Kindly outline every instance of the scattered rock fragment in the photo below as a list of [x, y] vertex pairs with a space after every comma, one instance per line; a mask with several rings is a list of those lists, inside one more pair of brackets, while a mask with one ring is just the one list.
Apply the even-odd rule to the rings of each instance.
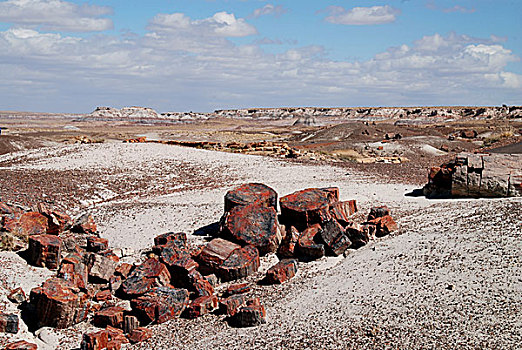
[[320, 258], [325, 255], [325, 249], [323, 244], [316, 243], [314, 240], [317, 235], [319, 234], [322, 229], [320, 224], [314, 224], [302, 232], [298, 242], [297, 251], [300, 259], [307, 261], [315, 260]]
[[90, 214], [86, 213], [79, 217], [74, 223], [71, 229], [72, 232], [88, 234], [92, 235], [96, 233], [97, 229], [97, 227], [93, 217]]
[[17, 315], [15, 314], [8, 314], [1, 312], [0, 313], [0, 332], [5, 333], [10, 333], [14, 334], [18, 333], [19, 327], [19, 319]]
[[7, 297], [10, 301], [16, 304], [20, 304], [26, 301], [26, 295], [22, 288], [20, 287], [19, 287], [10, 291], [10, 292]]
[[177, 289], [166, 287], [157, 287], [145, 294], [131, 301], [132, 309], [137, 312], [140, 319], [144, 324], [153, 323], [162, 323], [180, 315], [187, 306], [189, 298], [188, 291], [184, 289]]
[[320, 239], [324, 244], [329, 254], [336, 256], [343, 254], [351, 245], [351, 242], [344, 232], [344, 229], [336, 220], [332, 219], [325, 223], [322, 229], [319, 234]]
[[281, 231], [284, 232], [282, 241], [278, 249], [277, 254], [279, 257], [286, 258], [294, 257], [296, 254], [296, 248], [299, 240], [300, 234], [298, 230], [293, 226], [290, 227], [290, 229], [287, 229], [283, 226]]
[[129, 277], [122, 283], [121, 288], [122, 292], [129, 297], [138, 296], [144, 294], [155, 287], [166, 286], [170, 283], [170, 274], [166, 266], [157, 259], [155, 258], [149, 258], [142, 264], [135, 268]]
[[192, 301], [188, 307], [187, 306], [186, 314], [188, 318], [196, 318], [202, 316], [211, 312], [218, 307], [218, 298], [214, 295], [207, 296], [203, 296], [199, 297]]
[[152, 330], [149, 329], [144, 327], [140, 327], [135, 329], [128, 335], [128, 338], [132, 344], [144, 341], [152, 337]]
[[259, 300], [252, 300], [251, 302], [247, 301], [247, 305], [240, 308], [234, 315], [229, 318], [229, 324], [234, 327], [251, 327], [258, 326], [262, 324], [266, 323], [266, 312], [264, 306], [259, 303]]
[[98, 327], [103, 328], [110, 326], [120, 328], [123, 326], [123, 319], [125, 310], [123, 308], [116, 306], [112, 306], [101, 310], [95, 313], [93, 320], [94, 325]]
[[135, 329], [139, 327], [139, 322], [136, 316], [130, 315], [126, 315], [124, 318], [124, 325], [123, 329], [125, 333], [129, 334], [130, 333]]
[[211, 273], [215, 271], [220, 266], [224, 263], [224, 262], [232, 253], [234, 251], [241, 248], [241, 246], [237, 244], [221, 238], [215, 238], [206, 245], [198, 256], [197, 259], [200, 264], [203, 273]]
[[350, 200], [348, 201], [336, 202], [330, 205], [330, 213], [333, 219], [334, 219], [342, 225], [347, 226], [351, 222], [350, 217], [357, 212], [357, 206], [355, 200]]
[[284, 259], [273, 266], [266, 272], [265, 282], [269, 284], [281, 284], [295, 276], [297, 272], [297, 261], [293, 259]]
[[331, 217], [329, 210], [330, 204], [338, 201], [338, 189], [334, 188], [325, 189], [311, 188], [292, 193], [280, 199], [281, 215], [281, 223], [295, 226], [299, 231], [303, 231], [308, 227], [314, 224], [321, 224], [329, 220]]
[[24, 340], [20, 340], [20, 341], [11, 342], [6, 345], [5, 350], [37, 350], [37, 345], [32, 343], [30, 343]]
[[108, 239], [103, 238], [95, 236], [91, 236], [87, 237], [87, 251], [90, 252], [98, 253], [109, 249], [109, 246]]
[[246, 277], [257, 271], [260, 265], [259, 254], [258, 250], [254, 246], [248, 245], [243, 248], [235, 250], [219, 268], [217, 272], [222, 281], [231, 281]]
[[57, 269], [60, 263], [61, 255], [61, 251], [62, 239], [54, 235], [44, 234], [34, 235], [29, 237], [28, 259], [30, 264], [41, 267], [46, 267], [52, 270]]
[[230, 296], [240, 294], [248, 293], [251, 289], [250, 285], [247, 283], [240, 283], [238, 284], [232, 284], [228, 286], [224, 294], [226, 296]]

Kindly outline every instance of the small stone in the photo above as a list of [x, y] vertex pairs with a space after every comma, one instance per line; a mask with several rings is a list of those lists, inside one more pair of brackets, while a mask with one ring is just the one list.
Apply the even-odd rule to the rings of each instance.
[[296, 252], [296, 248], [299, 240], [300, 234], [298, 230], [292, 225], [289, 230], [285, 230], [285, 234], [281, 244], [278, 249], [277, 255], [282, 258], [290, 258], [295, 256]]
[[367, 221], [370, 221], [377, 218], [385, 216], [390, 215], [390, 212], [387, 206], [383, 205], [384, 206], [372, 207], [370, 210], [370, 212], [368, 216]]
[[25, 293], [21, 287], [18, 287], [18, 288], [11, 290], [8, 296], [7, 297], [10, 301], [14, 303], [19, 304], [23, 303], [27, 298]]
[[135, 329], [128, 335], [128, 338], [132, 344], [144, 341], [152, 337], [152, 330], [148, 329], [144, 327], [140, 327]]
[[87, 267], [83, 262], [82, 255], [75, 253], [70, 253], [67, 257], [63, 259], [58, 272], [57, 276], [71, 282], [81, 289], [86, 289], [87, 284], [88, 280], [88, 271]]
[[109, 341], [109, 333], [105, 330], [98, 331], [85, 333], [84, 332], [80, 348], [82, 350], [99, 350], [106, 349]]
[[17, 315], [15, 314], [8, 314], [1, 312], [0, 313], [0, 332], [3, 333], [11, 333], [15, 334], [18, 333], [19, 327], [19, 319]]
[[186, 246], [187, 242], [187, 236], [185, 233], [181, 232], [176, 233], [172, 232], [167, 232], [169, 233], [162, 234], [154, 238], [154, 244], [157, 246], [166, 245], [170, 242], [176, 242], [178, 246], [182, 246], [182, 247]]
[[122, 308], [117, 306], [113, 306], [101, 310], [95, 313], [93, 320], [93, 324], [98, 327], [103, 328], [110, 326], [120, 328], [123, 326], [123, 319], [125, 310]]
[[221, 300], [219, 305], [219, 309], [221, 313], [226, 315], [228, 316], [232, 316], [236, 314], [240, 307], [245, 306], [246, 304], [247, 299], [246, 295], [242, 294], [235, 294], [237, 295], [232, 295], [227, 298]]
[[286, 259], [279, 262], [268, 270], [266, 274], [265, 281], [270, 284], [281, 284], [286, 281], [294, 277], [297, 272], [297, 261], [293, 259]]
[[190, 291], [194, 292], [197, 297], [209, 296], [214, 294], [214, 287], [197, 271], [195, 270], [188, 274], [188, 287]]
[[351, 248], [357, 249], [365, 245], [369, 242], [371, 236], [372, 230], [376, 227], [372, 225], [361, 225], [354, 223], [352, 223], [346, 227], [346, 234], [352, 243]]
[[376, 229], [376, 236], [378, 237], [382, 237], [387, 235], [393, 231], [397, 230], [397, 225], [396, 223], [390, 215], [385, 215], [387, 216], [378, 217], [374, 219], [369, 221], [369, 223], [375, 225]]
[[191, 304], [187, 307], [186, 314], [188, 318], [196, 318], [209, 313], [218, 307], [218, 300], [216, 296], [212, 295], [208, 296], [204, 296], [196, 298]]
[[121, 263], [121, 264], [117, 266], [115, 270], [115, 274], [124, 277], [122, 278], [127, 278], [130, 274], [132, 271], [134, 267], [132, 264], [126, 263]]

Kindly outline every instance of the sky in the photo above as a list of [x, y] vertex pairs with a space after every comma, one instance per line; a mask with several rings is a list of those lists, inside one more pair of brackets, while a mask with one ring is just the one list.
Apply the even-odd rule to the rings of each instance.
[[314, 1], [298, 0], [276, 1], [250, 0], [160, 0], [128, 1], [0, 0], [0, 110], [76, 113], [88, 113], [98, 106], [141, 106], [153, 108], [160, 112], [177, 111], [209, 112], [213, 110], [252, 107], [311, 106], [330, 107], [371, 106], [486, 105], [522, 105], [522, 0], [476, 0]]

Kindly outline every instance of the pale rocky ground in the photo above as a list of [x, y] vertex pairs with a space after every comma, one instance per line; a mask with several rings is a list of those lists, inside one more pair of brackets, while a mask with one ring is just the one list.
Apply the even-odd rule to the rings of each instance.
[[[348, 254], [346, 258], [328, 258], [312, 263], [300, 263], [298, 275], [284, 286], [255, 286], [253, 294], [260, 296], [267, 307], [267, 324], [255, 329], [231, 329], [220, 316], [208, 315], [196, 320], [177, 319], [153, 328], [155, 335], [150, 341], [130, 347], [138, 349], [196, 349], [283, 348], [287, 349], [392, 348], [494, 348], [517, 349], [522, 341], [522, 199], [435, 201], [403, 195], [419, 186], [399, 183], [390, 184], [337, 167], [296, 164], [274, 159], [200, 150], [157, 144], [131, 144], [107, 143], [94, 145], [79, 145], [20, 152], [0, 157], [0, 167], [29, 171], [54, 171], [57, 177], [86, 173], [90, 178], [87, 187], [69, 195], [81, 198], [82, 210], [93, 212], [102, 236], [108, 238], [113, 248], [133, 248], [139, 258], [139, 251], [152, 246], [154, 236], [167, 231], [184, 231], [189, 233], [218, 220], [223, 210], [223, 197], [227, 190], [245, 182], [263, 182], [272, 187], [282, 196], [299, 189], [310, 187], [339, 186], [342, 199], [356, 199], [361, 212], [366, 215], [372, 205], [388, 204], [400, 226], [400, 231]], [[23, 260], [13, 253], [0, 253], [0, 303], [12, 308], [4, 299], [6, 290], [21, 285], [27, 292], [50, 274], [47, 270], [27, 266]], [[78, 348], [81, 332], [89, 325], [81, 324], [69, 330], [44, 332], [48, 339], [60, 339], [60, 349]], [[260, 272], [249, 280], [258, 280], [275, 257], [268, 257]], [[32, 335], [22, 332], [11, 339], [34, 339]], [[68, 180], [73, 183], [85, 180], [79, 175]], [[201, 237], [191, 236], [193, 240], [203, 241]], [[133, 185], [124, 189], [121, 183]]]

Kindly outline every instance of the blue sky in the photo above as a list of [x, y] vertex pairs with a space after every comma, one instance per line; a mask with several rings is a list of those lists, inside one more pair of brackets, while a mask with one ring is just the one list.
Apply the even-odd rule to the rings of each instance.
[[161, 111], [210, 111], [216, 109], [248, 107], [305, 106], [476, 105], [522, 104], [522, 1], [495, 0], [298, 1], [228, 0], [71, 1], [59, 0], [8, 0], [0, 2], [0, 110], [23, 110], [83, 113], [102, 105], [118, 107], [136, 105], [151, 107]]

